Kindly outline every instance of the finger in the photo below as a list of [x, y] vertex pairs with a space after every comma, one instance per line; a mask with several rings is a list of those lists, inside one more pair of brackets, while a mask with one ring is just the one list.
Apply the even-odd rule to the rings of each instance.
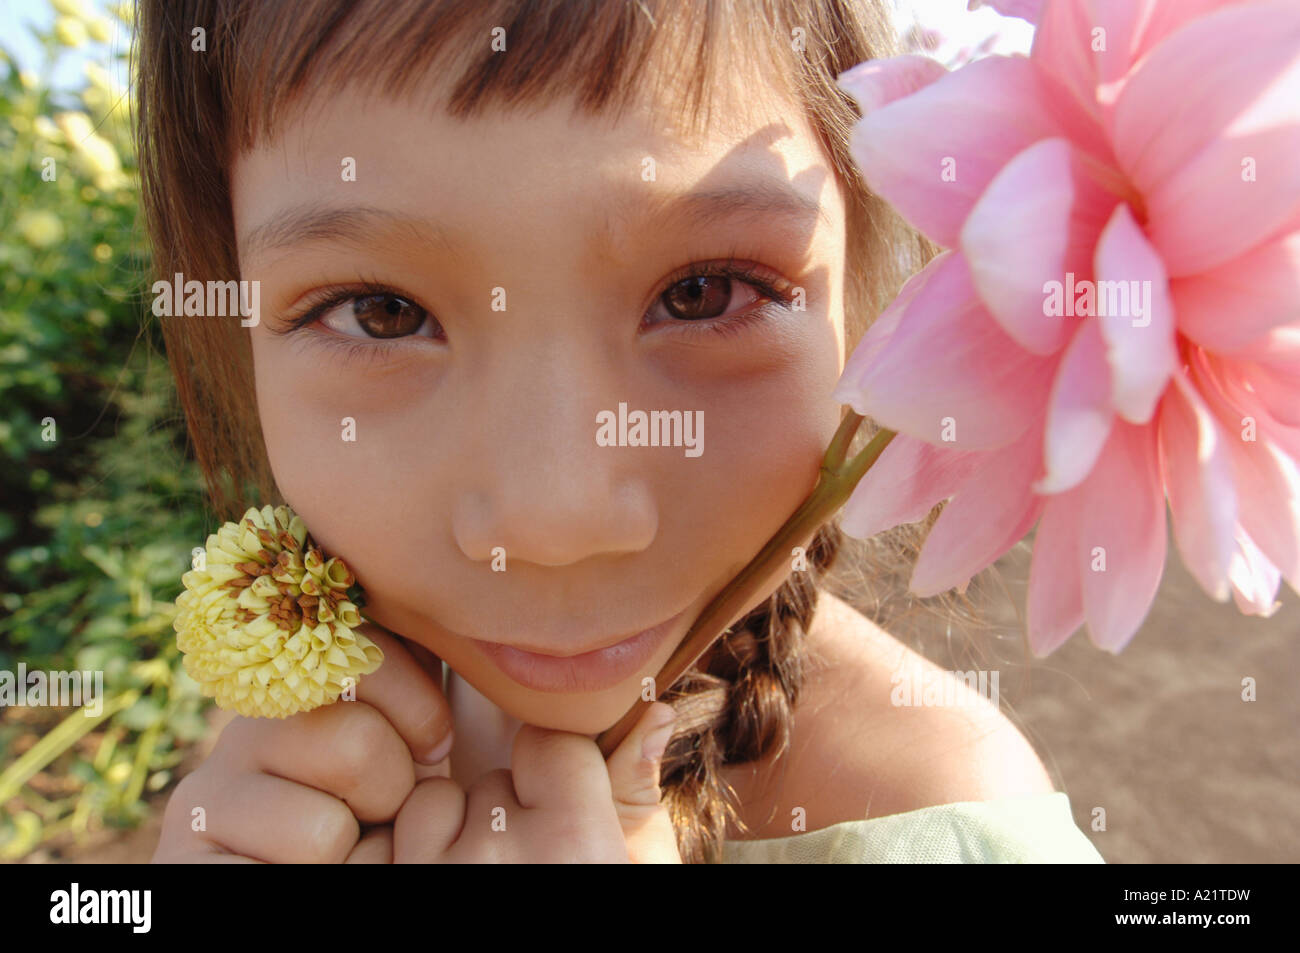
[[656, 702], [648, 707], [632, 730], [610, 757], [607, 766], [614, 803], [627, 845], [630, 860], [634, 863], [682, 863], [668, 807], [661, 802], [660, 771], [663, 751], [672, 734], [675, 718], [674, 709], [666, 703]]
[[461, 835], [465, 840], [474, 844], [475, 853], [467, 856], [463, 862], [478, 863], [509, 863], [522, 862], [521, 838], [526, 838], [530, 826], [526, 809], [519, 801], [511, 771], [503, 768], [484, 772], [468, 790]]
[[393, 864], [393, 827], [389, 825], [382, 825], [363, 834], [344, 862], [348, 864]]
[[449, 759], [445, 758], [436, 765], [427, 765], [418, 763], [414, 764], [414, 774], [416, 783], [427, 778], [435, 777], [450, 778], [451, 774], [450, 763]]
[[598, 747], [592, 739], [581, 735], [524, 724], [517, 731], [512, 749], [511, 772], [514, 788], [519, 804], [526, 809], [541, 808], [569, 810], [582, 814], [607, 810], [612, 797], [608, 772]]
[[347, 803], [358, 820], [366, 824], [391, 821], [414, 785], [414, 766], [407, 745], [383, 714], [369, 705], [359, 701], [337, 703], [282, 719], [236, 719], [225, 731], [235, 733], [230, 745], [233, 753], [226, 757], [241, 758], [251, 769], [315, 788]]
[[393, 822], [393, 864], [432, 863], [439, 861], [459, 836], [466, 812], [466, 796], [456, 783], [447, 778], [429, 778], [417, 783]]
[[203, 812], [205, 830], [200, 837], [234, 854], [274, 863], [341, 863], [358, 842], [360, 828], [350, 809], [338, 799], [313, 788], [261, 773], [232, 775], [223, 789], [212, 791]]
[[180, 854], [154, 858], [151, 863], [182, 864], [260, 864], [265, 862], [256, 859], [218, 851], [208, 851], [197, 850], [184, 852]]
[[447, 758], [452, 742], [452, 717], [450, 707], [441, 689], [441, 660], [425, 648], [420, 657], [431, 666], [436, 663], [437, 679], [413, 656], [413, 651], [424, 647], [401, 640], [372, 623], [360, 628], [384, 652], [384, 661], [375, 672], [360, 679], [356, 691], [357, 700], [372, 705], [384, 715], [406, 742], [414, 759], [424, 764], [435, 764]]
[[199, 863], [206, 856], [234, 856], [223, 846], [207, 836], [207, 814], [209, 810], [218, 810], [223, 796], [214, 787], [221, 773], [213, 770], [213, 759], [209, 759], [197, 770], [183, 777], [168, 799], [164, 813], [160, 838], [150, 862], [155, 863]]
[[435, 682], [441, 689], [444, 684], [444, 666], [440, 657], [422, 644], [406, 638], [401, 638], [401, 643], [411, 654], [417, 663]]

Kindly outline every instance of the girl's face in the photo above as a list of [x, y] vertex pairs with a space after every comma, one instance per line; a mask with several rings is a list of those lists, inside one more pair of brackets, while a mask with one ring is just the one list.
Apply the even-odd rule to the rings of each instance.
[[[701, 609], [760, 548], [810, 491], [841, 410], [829, 394], [844, 363], [845, 200], [813, 133], [794, 105], [750, 83], [720, 94], [708, 137], [692, 141], [638, 109], [615, 121], [572, 116], [566, 102], [529, 113], [460, 122], [425, 106], [345, 90], [300, 109], [279, 133], [233, 163], [232, 191], [242, 279], [261, 281], [261, 322], [251, 329], [258, 409], [277, 485], [327, 551], [344, 556], [368, 594], [367, 614], [386, 627], [425, 646], [511, 716], [544, 727], [593, 734], [614, 724], [668, 659]], [[654, 421], [659, 445], [638, 445], [637, 411]], [[561, 659], [609, 646], [658, 626], [633, 646], [578, 659]], [[535, 654], [493, 653], [484, 643], [531, 648]], [[650, 411], [679, 412], [667, 424]], [[788, 572], [768, 579], [769, 595]]]

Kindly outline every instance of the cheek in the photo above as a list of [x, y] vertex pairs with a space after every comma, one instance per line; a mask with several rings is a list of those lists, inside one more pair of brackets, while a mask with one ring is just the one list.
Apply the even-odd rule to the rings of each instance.
[[[494, 395], [461, 382], [453, 392], [431, 384], [428, 369], [346, 367], [314, 346], [254, 330], [253, 344], [258, 408], [270, 462], [279, 490], [327, 551], [345, 558], [373, 598], [434, 620], [473, 589], [474, 569], [454, 544], [449, 524], [458, 492], [510, 477], [483, 471], [491, 457], [466, 458], [464, 449], [475, 431], [493, 432]], [[744, 565], [799, 504], [815, 483], [822, 452], [839, 422], [839, 407], [829, 396], [839, 370], [840, 345], [834, 323], [823, 318], [730, 362], [716, 349], [663, 362], [654, 375], [633, 364], [620, 374], [627, 388], [618, 395], [634, 408], [703, 411], [703, 454], [689, 459], [679, 450], [654, 450], [640, 476], [654, 497], [659, 531], [637, 572], [655, 577], [647, 589], [688, 592], [720, 586]], [[432, 559], [448, 568], [445, 581], [433, 582], [411, 569]], [[444, 415], [447, 404], [461, 409], [454, 419]]]
[[840, 406], [829, 396], [838, 375], [840, 347], [834, 327], [829, 322], [811, 331], [790, 335], [781, 349], [781, 358], [749, 374], [712, 380], [698, 375], [695, 399], [705, 409], [705, 467], [693, 473], [685, 467], [675, 477], [683, 482], [661, 497], [667, 505], [683, 508], [682, 517], [696, 537], [697, 552], [710, 552], [727, 567], [723, 574], [729, 576], [742, 567], [793, 512], [815, 485], [824, 450], [840, 421]]
[[344, 387], [337, 369], [289, 340], [254, 331], [253, 345], [258, 412], [269, 459], [277, 486], [288, 503], [301, 515], [315, 538], [332, 554], [344, 555], [356, 571], [358, 557], [380, 547], [378, 519], [388, 495], [380, 485], [380, 477], [388, 472], [380, 448], [391, 445], [384, 432], [393, 412], [391, 393], [378, 381], [349, 373]]

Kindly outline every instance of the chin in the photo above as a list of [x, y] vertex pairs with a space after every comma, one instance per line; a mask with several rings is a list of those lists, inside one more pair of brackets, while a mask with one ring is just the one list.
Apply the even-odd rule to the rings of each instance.
[[640, 697], [641, 679], [636, 677], [626, 680], [624, 684], [603, 691], [591, 693], [551, 693], [532, 690], [478, 664], [459, 666], [450, 662], [457, 676], [503, 713], [521, 722], [543, 728], [594, 736], [613, 726]]
[[511, 685], [493, 685], [493, 693], [483, 693], [505, 712], [520, 721], [540, 727], [586, 735], [596, 735], [613, 726], [640, 698], [640, 680], [631, 681], [621, 692], [616, 689], [592, 694], [572, 694], [560, 695], [534, 692]]
[[632, 704], [632, 702], [606, 717], [594, 715], [590, 708], [578, 708], [576, 704], [558, 712], [553, 706], [549, 709], [540, 709], [534, 712], [531, 717], [519, 718], [523, 722], [552, 730], [569, 732], [588, 736], [593, 738], [611, 727]]

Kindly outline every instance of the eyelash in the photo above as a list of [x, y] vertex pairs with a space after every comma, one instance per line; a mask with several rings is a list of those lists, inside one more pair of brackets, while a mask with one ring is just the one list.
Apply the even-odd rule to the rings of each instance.
[[661, 322], [680, 325], [673, 333], [685, 334], [688, 338], [711, 336], [732, 336], [771, 316], [774, 307], [788, 308], [792, 302], [794, 285], [782, 279], [771, 276], [769, 272], [755, 265], [730, 259], [724, 262], [686, 265], [665, 278], [663, 290], [655, 297], [652, 308], [667, 290], [688, 278], [701, 276], [720, 277], [741, 281], [752, 286], [767, 301], [735, 315], [698, 321], [679, 321]]
[[[687, 265], [665, 278], [664, 286], [652, 303], [652, 309], [668, 289], [691, 277], [722, 277], [747, 283], [767, 301], [735, 315], [698, 321], [672, 320], [656, 323], [680, 325], [674, 332], [690, 338], [713, 336], [733, 336], [769, 317], [774, 307], [788, 308], [793, 300], [794, 286], [784, 279], [773, 277], [766, 270], [752, 264], [731, 259], [724, 262]], [[370, 295], [391, 295], [415, 303], [412, 297], [388, 285], [375, 281], [363, 281], [349, 286], [323, 290], [312, 295], [294, 314], [286, 317], [284, 327], [270, 329], [276, 334], [287, 335], [311, 325], [335, 307]], [[414, 335], [388, 339], [360, 339], [329, 333], [316, 336], [326, 345], [341, 348], [346, 360], [365, 358], [378, 360]], [[646, 325], [650, 312], [642, 315], [642, 326]], [[436, 320], [430, 311], [429, 318]]]
[[[378, 281], [366, 280], [348, 286], [323, 289], [308, 296], [307, 300], [297, 309], [297, 313], [286, 316], [284, 327], [269, 327], [276, 335], [289, 335], [314, 323], [335, 307], [370, 295], [392, 295], [411, 301], [408, 295]], [[409, 335], [404, 338], [370, 339], [355, 338], [335, 333], [321, 333], [314, 336], [321, 345], [338, 350], [345, 363], [379, 361], [414, 335]]]

